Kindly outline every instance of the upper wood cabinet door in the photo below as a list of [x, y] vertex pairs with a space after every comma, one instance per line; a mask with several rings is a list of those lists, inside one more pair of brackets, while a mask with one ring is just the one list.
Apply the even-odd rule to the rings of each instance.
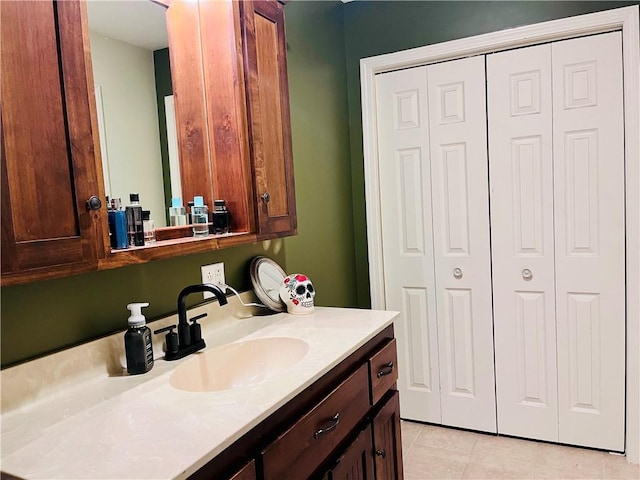
[[278, 1], [247, 1], [241, 2], [242, 31], [246, 76], [249, 136], [249, 141], [254, 174], [255, 196], [259, 234], [290, 232], [296, 233], [296, 214], [287, 72], [283, 6]]
[[64, 271], [72, 273], [96, 268], [98, 252], [105, 252], [102, 225], [106, 222], [105, 209], [94, 211], [88, 210], [87, 201], [94, 195], [103, 202], [101, 181], [98, 176], [94, 147], [94, 124], [90, 107], [92, 91], [91, 69], [89, 64], [85, 5], [75, 1], [2, 1], [0, 5], [1, 30], [2, 106], [1, 121], [2, 171], [2, 285], [23, 281], [30, 275], [35, 279], [47, 278], [47, 273]]

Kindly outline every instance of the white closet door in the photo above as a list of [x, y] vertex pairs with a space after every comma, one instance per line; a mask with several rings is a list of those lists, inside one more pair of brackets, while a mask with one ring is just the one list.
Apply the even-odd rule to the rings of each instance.
[[491, 233], [493, 272], [494, 320], [498, 426], [499, 433], [558, 442], [557, 382], [554, 265], [551, 63], [551, 45], [547, 44], [494, 54], [487, 56], [489, 145], [491, 206]]
[[431, 183], [437, 301], [437, 316], [442, 420], [442, 424], [492, 432], [496, 432], [491, 291], [491, 269], [489, 231], [485, 72], [484, 55], [429, 66], [427, 70], [428, 83]]
[[558, 336], [559, 442], [623, 451], [624, 446], [625, 344], [625, 257], [622, 50], [620, 32], [552, 43], [554, 115], [554, 142], [556, 294]]
[[398, 344], [398, 361], [401, 414], [403, 418], [440, 423], [440, 404], [435, 286], [432, 231], [430, 174], [426, 67], [377, 75], [376, 80], [380, 187], [386, 308], [402, 312], [395, 325]]

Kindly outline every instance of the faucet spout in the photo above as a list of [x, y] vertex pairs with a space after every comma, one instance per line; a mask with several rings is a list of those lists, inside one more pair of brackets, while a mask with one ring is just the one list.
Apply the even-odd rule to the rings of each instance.
[[203, 292], [207, 291], [213, 293], [216, 297], [220, 305], [224, 305], [228, 303], [227, 299], [222, 290], [217, 285], [211, 284], [194, 284], [186, 287], [178, 294], [178, 315], [179, 325], [183, 324], [187, 325], [187, 319], [185, 299], [189, 295], [193, 293]]
[[191, 334], [187, 319], [187, 312], [185, 300], [187, 296], [193, 293], [203, 292], [207, 291], [213, 293], [217, 298], [220, 305], [224, 305], [228, 303], [227, 299], [224, 293], [217, 285], [211, 284], [194, 284], [186, 287], [178, 294], [178, 329], [179, 343], [182, 348], [192, 344]]

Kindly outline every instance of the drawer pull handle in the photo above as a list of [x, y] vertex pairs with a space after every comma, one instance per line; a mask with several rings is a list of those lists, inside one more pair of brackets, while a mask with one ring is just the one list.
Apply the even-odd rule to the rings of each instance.
[[391, 374], [393, 370], [394, 364], [393, 362], [388, 362], [388, 363], [384, 365], [382, 369], [377, 373], [377, 378], [380, 378], [387, 375]]
[[386, 451], [383, 449], [377, 449], [375, 453], [378, 456], [382, 458], [385, 458], [386, 456]]
[[314, 437], [316, 439], [332, 431], [338, 426], [340, 414], [336, 413], [331, 419], [332, 423], [327, 427], [323, 429], [319, 429], [315, 432]]

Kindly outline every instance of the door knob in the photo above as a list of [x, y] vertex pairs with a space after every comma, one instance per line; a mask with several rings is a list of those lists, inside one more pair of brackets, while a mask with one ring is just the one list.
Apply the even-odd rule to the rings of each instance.
[[522, 270], [522, 278], [526, 281], [530, 281], [533, 277], [532, 271], [529, 269], [526, 268]]
[[98, 197], [94, 195], [87, 200], [86, 204], [87, 210], [89, 210], [96, 211], [101, 209], [102, 203], [99, 197]]
[[270, 194], [267, 192], [266, 192], [261, 195], [261, 198], [265, 204], [269, 203], [270, 199]]
[[454, 278], [459, 279], [461, 279], [463, 276], [463, 272], [461, 268], [457, 267], [453, 269], [453, 274]]

